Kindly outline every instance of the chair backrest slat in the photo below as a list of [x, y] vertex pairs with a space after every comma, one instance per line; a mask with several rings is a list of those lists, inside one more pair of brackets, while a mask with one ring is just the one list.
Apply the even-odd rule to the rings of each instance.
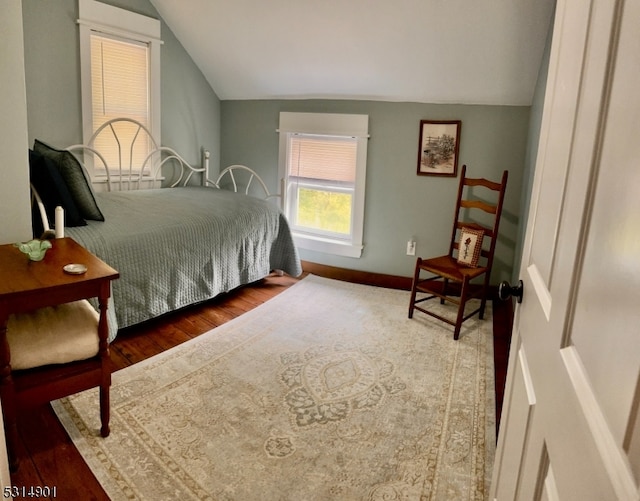
[[479, 200], [461, 200], [461, 208], [471, 208], [480, 209], [487, 213], [496, 214], [497, 206], [486, 203]]
[[463, 183], [467, 186], [483, 186], [494, 191], [500, 191], [501, 187], [501, 183], [495, 182], [482, 178], [466, 178]]

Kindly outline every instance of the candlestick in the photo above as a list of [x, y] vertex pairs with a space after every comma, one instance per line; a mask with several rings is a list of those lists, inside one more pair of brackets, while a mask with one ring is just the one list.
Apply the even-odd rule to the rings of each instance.
[[64, 238], [64, 210], [61, 206], [57, 206], [55, 210], [55, 238]]

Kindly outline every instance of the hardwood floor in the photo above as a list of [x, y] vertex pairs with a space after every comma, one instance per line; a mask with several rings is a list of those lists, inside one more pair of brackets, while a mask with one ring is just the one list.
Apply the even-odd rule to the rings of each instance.
[[[215, 299], [150, 321], [145, 324], [122, 330], [111, 347], [111, 355], [115, 371], [127, 367], [210, 330], [250, 310], [283, 291], [299, 280], [292, 277], [272, 275], [259, 282], [222, 295]], [[108, 500], [108, 497], [80, 455], [57, 418], [50, 405], [46, 405], [19, 415], [20, 442], [18, 451], [21, 460], [19, 470], [11, 476], [13, 486], [42, 486], [57, 487], [56, 499], [71, 500]], [[512, 319], [512, 309], [509, 303], [494, 302], [494, 343], [496, 367], [496, 398], [498, 423], [502, 403]]]

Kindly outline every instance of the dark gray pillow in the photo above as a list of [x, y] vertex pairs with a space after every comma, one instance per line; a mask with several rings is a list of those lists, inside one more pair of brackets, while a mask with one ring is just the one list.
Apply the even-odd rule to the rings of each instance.
[[104, 217], [97, 204], [90, 180], [88, 175], [83, 167], [71, 153], [65, 150], [58, 150], [36, 139], [34, 143], [34, 150], [54, 162], [66, 184], [75, 202], [82, 217], [89, 220], [104, 221]]
[[[55, 210], [56, 206], [61, 206], [65, 211], [65, 226], [69, 227], [80, 226], [85, 226], [86, 222], [80, 215], [79, 211], [71, 194], [68, 189], [66, 184], [54, 163], [49, 159], [37, 152], [29, 150], [30, 180], [36, 190], [42, 199], [50, 224], [55, 221]], [[38, 228], [42, 234], [41, 220]]]

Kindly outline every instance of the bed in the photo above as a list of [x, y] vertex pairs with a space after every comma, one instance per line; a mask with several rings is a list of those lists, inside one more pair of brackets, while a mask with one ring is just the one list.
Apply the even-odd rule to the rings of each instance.
[[[69, 189], [70, 198], [58, 195], [59, 204], [65, 204], [66, 227], [64, 232], [120, 272], [120, 279], [113, 283], [110, 307], [110, 340], [114, 339], [118, 330], [180, 308], [213, 298], [219, 294], [263, 278], [275, 270], [298, 277], [302, 270], [287, 221], [261, 178], [247, 166], [232, 166], [224, 169], [214, 182], [209, 179], [207, 152], [203, 153], [203, 167], [192, 167], [173, 149], [158, 146], [151, 138], [151, 151], [137, 168], [133, 164], [133, 146], [122, 147], [116, 167], [112, 167], [96, 147], [93, 139], [86, 145], [75, 145], [60, 151], [37, 140], [31, 153], [45, 158], [52, 177], [58, 172]], [[34, 197], [45, 232], [56, 215], [50, 206], [57, 201], [47, 191], [52, 182], [34, 182], [45, 169], [33, 162], [31, 176]], [[98, 161], [105, 167], [104, 191], [96, 191], [88, 181], [86, 163]], [[126, 119], [118, 119], [102, 126], [93, 137], [104, 131], [117, 135], [118, 124], [138, 127], [138, 133], [151, 136], [142, 124]], [[195, 186], [193, 174], [200, 175], [201, 181]], [[150, 187], [163, 183], [167, 187]]]

